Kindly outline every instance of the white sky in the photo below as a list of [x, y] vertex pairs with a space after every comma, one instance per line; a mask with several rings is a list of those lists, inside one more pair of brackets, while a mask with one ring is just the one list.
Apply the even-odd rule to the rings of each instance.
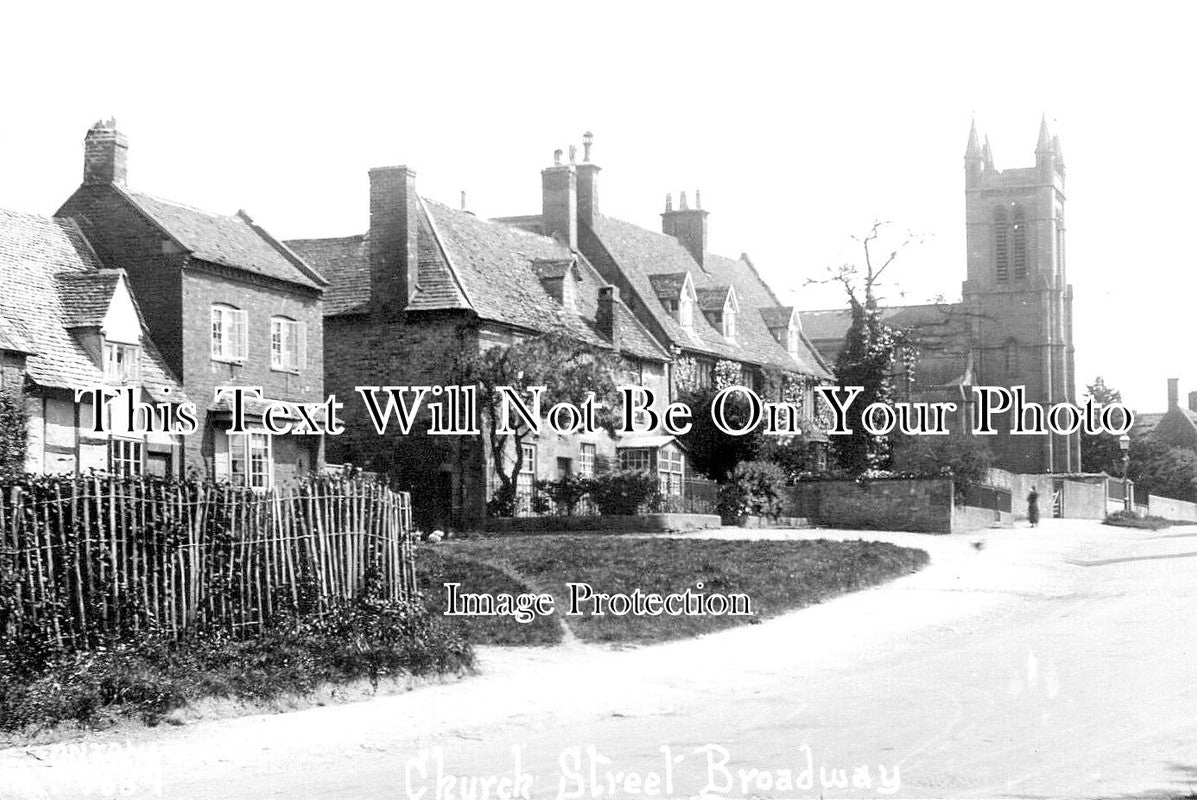
[[804, 287], [804, 280], [855, 255], [850, 238], [879, 218], [930, 237], [893, 267], [908, 303], [959, 295], [964, 269], [963, 153], [971, 113], [991, 140], [998, 169], [1031, 165], [1040, 115], [1056, 120], [1067, 164], [1069, 277], [1074, 286], [1079, 388], [1100, 373], [1141, 411], [1163, 409], [1166, 377], [1181, 377], [1182, 391], [1197, 390], [1197, 366], [1192, 357], [1194, 260], [1187, 237], [1195, 214], [1194, 8], [1192, 4], [943, 3], [512, 3], [277, 3], [125, 4], [109, 1], [0, 11], [0, 207], [51, 214], [80, 181], [83, 133], [95, 119], [114, 115], [130, 140], [130, 185], [137, 189], [219, 212], [244, 208], [280, 238], [346, 235], [367, 227], [367, 168], [405, 162], [417, 170], [421, 194], [455, 206], [466, 189], [471, 210], [485, 216], [539, 211], [539, 170], [589, 128], [595, 132], [604, 212], [656, 228], [665, 193], [701, 188], [714, 251], [733, 256], [745, 250], [784, 300], [804, 308], [840, 306], [843, 298], [831, 287]]

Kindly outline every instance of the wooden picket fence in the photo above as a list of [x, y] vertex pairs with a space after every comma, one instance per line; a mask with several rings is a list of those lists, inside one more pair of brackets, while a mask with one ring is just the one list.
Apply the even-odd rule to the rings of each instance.
[[392, 601], [410, 597], [415, 590], [410, 497], [375, 483], [322, 477], [296, 486], [264, 492], [211, 483], [97, 476], [30, 478], [15, 484], [0, 484], [0, 635], [35, 631], [58, 646], [85, 647], [104, 640], [156, 629], [178, 636], [199, 630], [223, 629], [235, 634], [249, 633], [289, 611], [322, 614], [332, 604], [370, 589]]

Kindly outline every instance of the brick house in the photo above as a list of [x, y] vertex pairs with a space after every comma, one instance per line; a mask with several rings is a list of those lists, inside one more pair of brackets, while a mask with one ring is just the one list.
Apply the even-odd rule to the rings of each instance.
[[137, 402], [149, 404], [176, 404], [188, 399], [149, 336], [124, 270], [104, 268], [76, 226], [70, 221], [0, 210], [0, 340], [0, 389], [23, 391], [28, 418], [25, 470], [32, 473], [78, 475], [94, 470], [126, 474], [151, 474], [165, 477], [179, 473], [183, 437], [162, 433], [131, 433], [119, 404], [108, 418], [110, 432], [96, 434], [92, 425], [94, 410], [89, 402], [76, 402], [74, 390], [95, 387], [134, 387]]
[[[265, 401], [317, 402], [323, 399], [322, 298], [327, 281], [293, 252], [262, 229], [243, 211], [233, 215], [216, 214], [133, 191], [126, 186], [128, 141], [112, 121], [96, 123], [86, 135], [83, 182], [57, 213], [78, 223], [104, 264], [124, 268], [153, 338], [199, 412], [199, 431], [184, 442], [184, 470], [262, 488], [309, 472], [322, 465], [323, 437], [229, 432], [231, 417], [229, 403], [215, 400], [217, 386], [261, 387]], [[248, 403], [248, 428], [260, 427], [265, 402]]]
[[[403, 166], [370, 169], [370, 225], [367, 234], [340, 238], [290, 241], [286, 244], [330, 279], [325, 302], [325, 382], [329, 391], [354, 399], [355, 385], [441, 385], [454, 383], [453, 367], [459, 355], [549, 332], [561, 333], [594, 347], [615, 349], [621, 356], [630, 380], [664, 391], [669, 354], [624, 305], [616, 288], [608, 286], [584, 256], [550, 237], [533, 234], [428, 200], [416, 193], [414, 172]], [[359, 402], [347, 402], [344, 414], [347, 433], [329, 441], [330, 457], [400, 476], [412, 490], [417, 521], [425, 526], [469, 523], [482, 518], [494, 475], [482, 437], [408, 435], [377, 436]], [[615, 458], [615, 442], [601, 434], [568, 436], [545, 435], [524, 445], [519, 483], [525, 494], [534, 479], [553, 479], [566, 472], [589, 474]]]

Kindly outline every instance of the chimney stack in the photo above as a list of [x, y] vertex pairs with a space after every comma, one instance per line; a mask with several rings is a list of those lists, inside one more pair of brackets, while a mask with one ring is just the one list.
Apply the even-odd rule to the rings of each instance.
[[599, 214], [598, 182], [598, 173], [602, 170], [599, 166], [591, 162], [591, 152], [593, 145], [593, 132], [587, 131], [583, 136], [583, 162], [576, 167], [577, 179], [577, 213], [580, 221], [593, 230], [595, 217]]
[[1170, 378], [1168, 381], [1168, 411], [1178, 407], [1178, 399], [1179, 395], [1178, 386], [1179, 382], [1177, 378]]
[[704, 264], [707, 247], [708, 230], [707, 219], [708, 212], [701, 208], [701, 193], [696, 191], [696, 208], [690, 209], [685, 191], [680, 193], [679, 206], [676, 210], [672, 208], [671, 198], [667, 196], [666, 210], [662, 215], [662, 229], [664, 233], [675, 237], [690, 253], [701, 268]]
[[415, 188], [415, 172], [405, 166], [370, 168], [370, 223], [368, 241], [371, 293], [374, 308], [386, 319], [393, 320], [405, 309], [415, 292], [418, 267], [418, 225], [419, 203]]
[[83, 185], [110, 185], [125, 186], [127, 177], [127, 160], [128, 142], [126, 137], [117, 130], [115, 118], [98, 121], [88, 130], [85, 139], [85, 159]]
[[555, 150], [554, 155], [554, 166], [542, 170], [542, 220], [545, 233], [553, 237], [572, 250], [577, 250], [578, 199], [577, 192], [577, 170], [573, 163], [561, 165], [562, 150]]
[[596, 329], [600, 336], [614, 347], [618, 349], [620, 345], [616, 323], [617, 305], [620, 297], [618, 287], [611, 285], [600, 287], [598, 294], [598, 300], [596, 318]]
[[1197, 412], [1197, 391], [1191, 391], [1188, 395], [1188, 407], [1190, 411]]

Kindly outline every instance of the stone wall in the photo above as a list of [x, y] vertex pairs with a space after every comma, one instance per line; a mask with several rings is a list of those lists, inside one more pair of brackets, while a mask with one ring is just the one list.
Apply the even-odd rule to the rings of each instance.
[[950, 533], [952, 528], [953, 487], [950, 478], [927, 479], [886, 479], [858, 483], [854, 481], [819, 481], [803, 482], [787, 489], [789, 500], [784, 514], [805, 517], [822, 527], [875, 530], [893, 530], [938, 533]]
[[1192, 522], [1197, 522], [1197, 504], [1190, 502], [1161, 497], [1154, 495], [1148, 495], [1148, 515], [1155, 516], [1175, 521]]

